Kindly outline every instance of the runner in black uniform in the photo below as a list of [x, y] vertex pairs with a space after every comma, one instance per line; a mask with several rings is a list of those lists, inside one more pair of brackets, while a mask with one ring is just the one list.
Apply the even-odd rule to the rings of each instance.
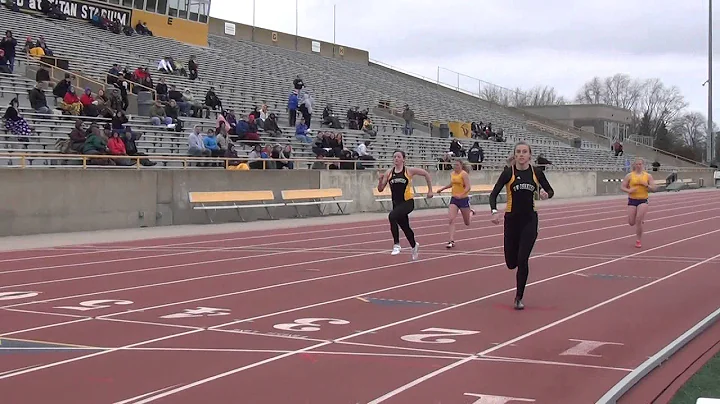
[[402, 229], [412, 249], [412, 259], [416, 260], [418, 256], [418, 251], [419, 245], [415, 240], [414, 233], [409, 224], [409, 215], [414, 209], [414, 195], [412, 181], [412, 176], [419, 175], [425, 177], [428, 189], [427, 197], [432, 199], [433, 195], [431, 178], [428, 172], [422, 169], [405, 167], [405, 153], [401, 151], [396, 151], [393, 155], [394, 167], [379, 173], [378, 191], [382, 193], [388, 183], [390, 185], [392, 204], [393, 202], [393, 209], [388, 216], [394, 243], [393, 249], [391, 254], [396, 255], [400, 253], [401, 249], [399, 241], [399, 231], [398, 226]]
[[534, 170], [529, 163], [531, 159], [531, 147], [523, 142], [519, 142], [514, 149], [514, 162], [505, 168], [494, 187], [490, 197], [490, 203], [493, 223], [498, 224], [500, 219], [497, 213], [497, 198], [503, 186], [506, 186], [507, 200], [504, 218], [504, 249], [506, 264], [509, 269], [517, 268], [516, 283], [515, 309], [521, 310], [525, 307], [522, 301], [529, 273], [529, 258], [538, 234], [538, 216], [535, 208], [534, 197], [537, 191], [541, 199], [553, 198], [554, 191], [541, 170]]

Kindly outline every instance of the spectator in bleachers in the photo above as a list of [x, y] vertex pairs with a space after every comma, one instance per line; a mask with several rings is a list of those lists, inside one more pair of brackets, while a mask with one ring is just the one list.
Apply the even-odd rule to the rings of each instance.
[[258, 119], [260, 116], [260, 112], [258, 109], [257, 105], [254, 105], [253, 108], [250, 113], [254, 118], [259, 127], [262, 127], [258, 121]]
[[12, 31], [7, 30], [4, 38], [0, 42], [0, 49], [4, 50], [5, 57], [7, 60], [11, 74], [14, 70], [14, 66], [15, 62], [17, 41], [13, 36]]
[[125, 104], [122, 97], [122, 90], [119, 88], [113, 88], [109, 101], [109, 106], [112, 111], [124, 111]]
[[64, 98], [65, 95], [69, 90], [72, 85], [71, 81], [71, 77], [69, 73], [64, 74], [64, 79], [56, 84], [53, 89], [53, 95], [57, 98]]
[[4, 50], [0, 49], [0, 73], [5, 74], [10, 74], [12, 73], [10, 63], [5, 54]]
[[247, 130], [245, 134], [244, 140], [249, 141], [261, 141], [260, 137], [258, 133], [258, 128], [253, 115], [248, 115], [247, 121]]
[[277, 118], [275, 114], [271, 113], [268, 117], [264, 124], [264, 129], [267, 134], [274, 137], [280, 136], [282, 135], [282, 131], [279, 127], [277, 123]]
[[191, 56], [188, 62], [188, 69], [189, 75], [188, 77], [190, 80], [194, 80], [198, 78], [198, 66], [196, 62], [195, 61], [195, 57]]
[[[449, 151], [452, 152], [455, 157], [465, 157], [466, 153], [466, 152], [463, 146], [458, 139], [453, 139], [450, 144]], [[452, 137], [452, 132], [450, 134]]]
[[313, 111], [314, 100], [311, 94], [306, 91], [302, 91], [299, 96], [299, 109], [307, 126], [309, 127], [311, 126], [311, 122]]
[[615, 156], [620, 156], [624, 154], [623, 150], [623, 146], [619, 141], [615, 141], [611, 149], [613, 149], [615, 154]]
[[403, 133], [407, 135], [412, 135], [413, 131], [412, 123], [411, 123], [414, 118], [414, 111], [410, 109], [408, 104], [405, 104], [402, 116], [405, 122], [405, 126], [403, 130]]
[[348, 109], [346, 116], [349, 125], [349, 129], [354, 130], [359, 130], [360, 128], [360, 122], [358, 116], [358, 109], [359, 109], [356, 105], [356, 107]]
[[[200, 125], [195, 125], [192, 132], [188, 138], [188, 155], [192, 157], [209, 157], [211, 154], [210, 150], [206, 149], [202, 134]], [[198, 166], [202, 166], [207, 165], [206, 163], [198, 163]]]
[[[215, 89], [212, 85], [205, 96], [205, 105], [212, 110], [216, 110], [222, 111], [222, 102], [216, 94]], [[208, 109], [206, 116], [206, 118], [210, 118], [210, 112]]]
[[187, 87], [182, 95], [182, 102], [185, 104], [181, 107], [181, 111], [185, 110], [185, 114], [190, 113], [193, 117], [202, 118], [202, 114], [205, 109], [207, 112], [207, 116], [209, 119], [209, 109], [203, 105], [200, 101], [196, 100], [190, 89]]
[[[124, 140], [119, 132], [114, 129], [110, 138], [108, 141], [108, 148], [111, 155], [118, 156], [128, 156]], [[135, 164], [131, 159], [120, 159], [116, 158], [114, 161], [116, 165], [121, 166], [130, 166]]]
[[148, 28], [146, 22], [141, 22], [139, 20], [135, 27], [135, 31], [140, 35], [153, 36], [153, 35], [152, 31]]
[[265, 129], [265, 122], [266, 122], [268, 118], [270, 113], [269, 113], [267, 104], [263, 103], [261, 107], [259, 112], [259, 116], [255, 119], [259, 121], [258, 126], [264, 129]]
[[163, 57], [163, 58], [159, 60], [157, 68], [160, 72], [169, 74], [173, 74], [174, 72], [174, 67], [167, 59], [167, 57]]
[[83, 107], [83, 112], [84, 116], [91, 117], [96, 117], [100, 114], [97, 106], [97, 102], [93, 96], [91, 88], [88, 87], [80, 98], [80, 101]]
[[227, 123], [228, 132], [231, 136], [236, 134], [237, 119], [234, 113], [234, 110], [230, 109], [230, 110], [225, 111], [219, 116], [224, 116], [225, 120]]
[[106, 95], [105, 88], [100, 88], [102, 89], [99, 89], [96, 96], [95, 95], [95, 100], [102, 103], [103, 104], [108, 105], [109, 103], [109, 99]]
[[373, 139], [376, 137], [377, 133], [372, 122], [369, 118], [366, 118], [363, 122], [362, 130], [364, 133], [364, 138], [368, 138], [369, 137]]
[[87, 132], [83, 127], [84, 123], [81, 119], [77, 119], [75, 123], [73, 130], [69, 133], [69, 139], [68, 152], [73, 153], [82, 154], [83, 150], [87, 137]]
[[44, 38], [44, 36], [39, 36], [38, 40], [36, 42], [35, 47], [37, 48], [41, 48], [43, 52], [43, 56], [53, 56], [54, 54], [52, 50], [48, 47]]
[[248, 164], [251, 169], [255, 169], [274, 168], [274, 164], [270, 161], [262, 161], [270, 158], [267, 152], [263, 150], [261, 144], [255, 144], [252, 151], [248, 154]]
[[30, 90], [28, 96], [31, 107], [35, 112], [42, 114], [52, 114], [51, 110], [48, 106], [46, 96], [44, 90], [44, 82], [37, 82], [32, 90]]
[[298, 91], [298, 92], [304, 88], [304, 83], [299, 73], [293, 81], [293, 88]]
[[119, 131], [122, 135], [126, 130], [125, 123], [126, 125], [129, 121], [124, 111], [120, 110], [115, 112], [112, 116], [111, 121], [111, 129]]
[[295, 135], [297, 139], [303, 143], [312, 143], [313, 139], [309, 136], [310, 132], [302, 117], [296, 127]]
[[[128, 88], [129, 84], [125, 79], [121, 79], [115, 83], [115, 86], [114, 90], [117, 90], [117, 95], [119, 96], [120, 103], [116, 106], [111, 107], [116, 110], [121, 109], [126, 111], [129, 105], [128, 92]], [[116, 93], [113, 90], [113, 97]]]
[[132, 36], [135, 32], [131, 25], [127, 24], [122, 27], [122, 32], [127, 36]]
[[118, 80], [121, 75], [121, 72], [118, 64], [116, 62], [109, 70], [106, 76], [106, 82], [109, 84], [114, 85]]
[[61, 109], [71, 115], [78, 116], [82, 114], [83, 110], [83, 106], [77, 94], [74, 86], [70, 86], [68, 90], [64, 96], [60, 104]]
[[484, 160], [484, 151], [478, 142], [476, 140], [468, 151], [468, 160], [473, 170], [482, 170], [482, 163]]
[[292, 158], [292, 148], [290, 145], [286, 145], [283, 149], [279, 144], [273, 150], [271, 157], [275, 160], [275, 169], [294, 169], [294, 162], [289, 160]]
[[452, 159], [453, 153], [451, 152], [445, 152], [438, 160], [439, 164], [438, 165], [438, 170], [442, 170], [445, 171], [452, 170]]
[[540, 153], [537, 158], [537, 162], [538, 168], [541, 171], [545, 171], [546, 167], [552, 163], [545, 157], [543, 153]]
[[39, 66], [36, 72], [36, 82], [49, 82], [50, 80], [50, 75], [49, 70], [44, 67], [45, 66]]
[[331, 150], [331, 155], [337, 157], [338, 157], [342, 154], [342, 150], [344, 150], [344, 147], [342, 139], [342, 134], [338, 133], [330, 132], [325, 138], [327, 141], [327, 145]]
[[299, 105], [299, 101], [297, 91], [293, 91], [289, 96], [288, 101], [287, 108], [289, 116], [289, 126], [294, 127], [296, 126], [297, 110]]
[[155, 89], [159, 100], [166, 102], [169, 100], [168, 93], [168, 88], [164, 77], [161, 77], [158, 84], [156, 85]]
[[371, 144], [371, 141], [367, 140], [363, 140], [365, 141], [359, 143], [355, 150], [357, 154], [359, 160], [368, 161], [373, 161], [376, 159], [368, 152], [368, 148]]
[[661, 163], [658, 162], [657, 159], [652, 163], [652, 171], [653, 171], [657, 172], [658, 171], [660, 166], [661, 166]]
[[323, 118], [322, 125], [329, 125], [333, 129], [343, 129], [343, 126], [338, 118], [333, 113], [332, 107], [329, 103], [323, 110]]
[[225, 157], [225, 150], [219, 146], [215, 131], [213, 128], [209, 128], [206, 135], [203, 138], [203, 142], [206, 149], [210, 151], [210, 157]]
[[219, 126], [216, 129], [216, 135], [217, 143], [220, 148], [224, 150], [228, 149], [230, 143], [232, 143], [227, 128], [226, 122], [222, 121], [224, 122], [219, 122]]
[[27, 122], [19, 113], [19, 102], [16, 96], [11, 101], [2, 118], [5, 120], [5, 128], [12, 134], [17, 137], [19, 141], [28, 141], [27, 137], [30, 136], [33, 131], [30, 127]]
[[23, 53], [28, 54], [29, 54], [31, 49], [35, 47], [34, 41], [33, 41], [31, 36], [27, 36], [26, 39], [23, 49]]
[[[98, 125], [92, 124], [83, 147], [82, 154], [91, 155], [107, 155], [110, 151], [108, 147], [108, 140], [104, 134], [101, 131]], [[96, 165], [114, 165], [113, 159], [98, 159], [89, 159], [89, 164]]]
[[179, 108], [177, 104], [174, 100], [170, 100], [165, 106], [165, 110], [167, 117], [171, 119], [171, 124], [175, 124], [176, 131], [181, 131], [183, 124], [179, 117], [180, 116], [180, 112]]
[[150, 109], [149, 112], [152, 124], [156, 126], [165, 125], [172, 125], [172, 118], [167, 116], [166, 111], [161, 102], [157, 100]]

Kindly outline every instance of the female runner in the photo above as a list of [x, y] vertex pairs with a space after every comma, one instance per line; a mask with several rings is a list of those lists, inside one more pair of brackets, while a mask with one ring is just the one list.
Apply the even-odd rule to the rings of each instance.
[[538, 234], [538, 217], [535, 206], [534, 199], [535, 193], [539, 191], [540, 198], [544, 200], [553, 197], [554, 191], [547, 180], [543, 171], [534, 169], [530, 164], [531, 158], [531, 147], [523, 141], [515, 144], [513, 162], [505, 168], [498, 179], [490, 196], [490, 205], [492, 213], [492, 222], [498, 224], [500, 219], [497, 213], [497, 198], [503, 186], [506, 186], [507, 200], [504, 218], [504, 249], [506, 264], [510, 270], [517, 268], [516, 279], [516, 296], [514, 301], [515, 309], [520, 310], [525, 309], [522, 300], [529, 273], [529, 259]]
[[648, 209], [648, 202], [649, 190], [653, 191], [657, 189], [652, 176], [644, 170], [644, 160], [641, 158], [637, 158], [632, 165], [632, 171], [626, 175], [621, 184], [621, 189], [628, 194], [628, 225], [636, 227], [636, 248], [642, 248], [641, 240], [643, 232], [643, 226], [644, 218]]
[[454, 240], [455, 226], [454, 222], [459, 210], [462, 214], [463, 220], [466, 226], [470, 226], [471, 221], [470, 218], [474, 213], [470, 205], [470, 201], [469, 194], [471, 187], [469, 175], [462, 161], [457, 159], [454, 164], [454, 168], [451, 174], [451, 183], [441, 188], [436, 192], [440, 193], [448, 188], [452, 188], [452, 195], [449, 207], [449, 241], [445, 248], [453, 248], [455, 244]]
[[412, 181], [412, 177], [417, 175], [425, 177], [428, 189], [427, 198], [433, 198], [432, 184], [432, 180], [428, 172], [419, 168], [405, 167], [405, 160], [406, 154], [402, 151], [395, 151], [393, 155], [394, 166], [383, 173], [379, 173], [378, 187], [378, 191], [382, 192], [389, 183], [393, 208], [388, 217], [390, 222], [394, 245], [391, 255], [396, 255], [400, 253], [401, 249], [399, 241], [399, 233], [398, 226], [402, 229], [412, 249], [412, 260], [416, 260], [418, 256], [419, 243], [416, 242], [414, 233], [409, 224], [409, 215], [414, 209], [414, 195]]

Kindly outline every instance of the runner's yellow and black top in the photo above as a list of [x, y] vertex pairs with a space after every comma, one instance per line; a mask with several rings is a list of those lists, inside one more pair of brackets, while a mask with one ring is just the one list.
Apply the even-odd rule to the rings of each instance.
[[540, 185], [547, 193], [549, 198], [554, 197], [554, 191], [545, 176], [543, 171], [537, 171], [531, 166], [524, 170], [517, 170], [514, 164], [512, 167], [505, 167], [493, 189], [490, 196], [490, 206], [491, 210], [497, 209], [497, 198], [503, 186], [505, 186], [507, 195], [506, 214], [521, 214], [535, 212], [534, 195], [540, 191]]
[[644, 183], [649, 183], [649, 174], [645, 171], [637, 175], [634, 171], [630, 173], [629, 182], [629, 188], [636, 187], [636, 191], [629, 194], [629, 199], [643, 200], [648, 199], [649, 194], [647, 186], [641, 185]]
[[402, 203], [408, 200], [413, 200], [414, 195], [411, 176], [407, 172], [407, 168], [403, 167], [402, 171], [398, 173], [392, 167], [388, 180], [391, 192], [391, 198], [394, 205]]

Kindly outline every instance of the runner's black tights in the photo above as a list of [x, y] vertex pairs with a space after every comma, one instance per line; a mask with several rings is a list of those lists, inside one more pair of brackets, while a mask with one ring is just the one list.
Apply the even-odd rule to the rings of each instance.
[[414, 233], [409, 224], [409, 215], [414, 209], [414, 200], [412, 199], [397, 204], [393, 201], [393, 210], [390, 212], [388, 217], [390, 222], [394, 244], [399, 244], [399, 228], [402, 228], [404, 234], [409, 242], [410, 246], [414, 248], [416, 244]]
[[513, 215], [506, 215], [504, 223], [504, 249], [506, 264], [509, 269], [513, 269], [517, 268], [516, 277], [516, 299], [522, 299], [529, 274], [529, 258], [537, 238], [538, 232], [538, 217], [536, 211], [528, 215], [517, 216]]

